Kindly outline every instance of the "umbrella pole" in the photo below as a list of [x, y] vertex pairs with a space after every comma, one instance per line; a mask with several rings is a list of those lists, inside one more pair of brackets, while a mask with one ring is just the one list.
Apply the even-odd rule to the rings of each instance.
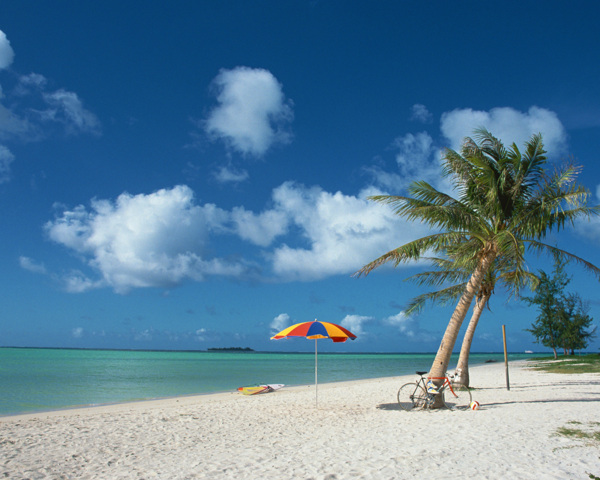
[[315, 405], [318, 409], [318, 364], [317, 345], [317, 340], [315, 337]]

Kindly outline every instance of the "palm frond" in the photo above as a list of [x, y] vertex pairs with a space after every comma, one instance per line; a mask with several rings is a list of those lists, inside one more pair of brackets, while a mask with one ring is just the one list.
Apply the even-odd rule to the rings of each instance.
[[453, 232], [443, 232], [424, 237], [408, 243], [386, 253], [363, 267], [352, 275], [354, 277], [366, 276], [373, 270], [378, 267], [389, 262], [393, 262], [395, 267], [402, 263], [419, 260], [426, 252], [438, 252], [443, 251], [449, 245], [461, 237]]
[[443, 305], [447, 305], [457, 300], [462, 294], [466, 286], [466, 281], [464, 284], [454, 285], [438, 291], [426, 293], [413, 298], [407, 305], [404, 311], [407, 314], [412, 314], [421, 312], [425, 307], [428, 302]]
[[539, 254], [541, 252], [547, 252], [557, 256], [562, 259], [568, 261], [572, 261], [581, 266], [587, 271], [593, 274], [600, 280], [600, 268], [597, 267], [590, 262], [576, 255], [559, 248], [534, 240], [527, 240], [526, 242], [529, 249]]

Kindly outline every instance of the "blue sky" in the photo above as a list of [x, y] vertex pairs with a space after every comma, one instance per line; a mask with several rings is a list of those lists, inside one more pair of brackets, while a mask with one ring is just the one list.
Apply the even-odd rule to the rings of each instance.
[[[482, 125], [506, 142], [520, 145], [534, 133], [542, 132], [552, 165], [573, 159], [584, 167], [580, 180], [592, 192], [591, 204], [598, 204], [600, 192], [600, 63], [597, 2], [411, 2], [269, 1], [175, 2], [37, 2], [27, 0], [0, 5], [0, 257], [0, 346], [21, 346], [189, 349], [236, 346], [265, 350], [312, 350], [312, 343], [304, 340], [269, 341], [276, 329], [316, 318], [346, 325], [359, 339], [345, 344], [320, 343], [322, 351], [435, 352], [453, 308], [430, 307], [416, 317], [403, 314], [407, 301], [424, 291], [403, 280], [424, 268], [418, 265], [383, 268], [362, 279], [350, 275], [377, 256], [428, 232], [422, 225], [408, 223], [365, 197], [378, 193], [404, 194], [411, 181], [424, 179], [443, 190], [449, 187], [440, 176], [439, 159], [443, 147], [459, 148], [462, 139]], [[501, 324], [506, 324], [510, 351], [539, 350], [526, 329], [537, 313], [498, 289], [479, 326], [473, 351], [502, 351]], [[600, 219], [550, 234], [546, 240], [600, 265]], [[588, 301], [597, 326], [600, 315], [597, 278], [573, 266], [570, 288]], [[552, 269], [547, 261], [530, 256], [530, 269]], [[596, 338], [589, 351], [600, 348]]]

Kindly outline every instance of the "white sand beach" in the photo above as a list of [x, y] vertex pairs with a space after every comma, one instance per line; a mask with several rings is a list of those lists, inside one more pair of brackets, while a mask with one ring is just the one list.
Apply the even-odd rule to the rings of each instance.
[[473, 398], [481, 403], [480, 411], [401, 411], [394, 398], [400, 385], [417, 377], [410, 376], [319, 385], [319, 409], [315, 408], [314, 386], [288, 388], [257, 396], [241, 396], [237, 392], [69, 410], [29, 415], [0, 417], [0, 477], [14, 479], [151, 479], [265, 479], [410, 479], [422, 476], [429, 478], [509, 479], [588, 479], [590, 473], [600, 477], [600, 445], [555, 434], [562, 427], [600, 430], [600, 374], [559, 375], [535, 372], [525, 368], [525, 362], [510, 363], [510, 391], [506, 390], [504, 363], [493, 363], [471, 368]]

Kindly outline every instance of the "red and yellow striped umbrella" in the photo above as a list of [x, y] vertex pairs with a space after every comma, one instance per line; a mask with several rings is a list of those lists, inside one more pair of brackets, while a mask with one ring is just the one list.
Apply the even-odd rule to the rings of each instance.
[[315, 398], [316, 406], [318, 406], [318, 371], [317, 340], [330, 338], [334, 342], [344, 342], [349, 338], [353, 340], [357, 337], [345, 328], [336, 324], [325, 322], [320, 322], [316, 320], [312, 322], [305, 322], [293, 325], [283, 330], [270, 338], [276, 340], [291, 337], [304, 337], [308, 339], [315, 339]]

